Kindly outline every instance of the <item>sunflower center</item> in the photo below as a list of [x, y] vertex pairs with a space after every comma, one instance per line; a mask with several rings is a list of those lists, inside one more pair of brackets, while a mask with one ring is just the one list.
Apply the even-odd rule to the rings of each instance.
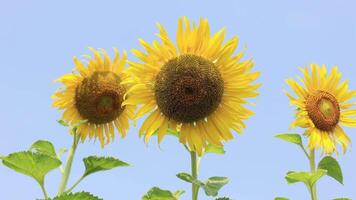
[[327, 92], [323, 91], [317, 91], [315, 94], [311, 95], [307, 98], [306, 104], [306, 108], [309, 116], [312, 121], [317, 128], [324, 131], [329, 131], [333, 130], [338, 123], [339, 122], [340, 114], [340, 110], [339, 105], [336, 98], [334, 96]]
[[155, 89], [155, 96], [158, 107], [164, 115], [179, 122], [188, 123], [197, 121], [206, 117], [217, 109], [221, 101], [224, 89], [224, 82], [218, 69], [211, 61], [199, 56], [187, 54], [172, 59], [165, 63], [156, 77], [154, 91]]
[[87, 119], [89, 123], [100, 124], [107, 123], [112, 121], [116, 119], [122, 112], [124, 108], [121, 107], [121, 103], [123, 102], [123, 96], [126, 91], [124, 86], [120, 85], [121, 80], [119, 76], [112, 72], [106, 71], [101, 71], [99, 72], [95, 72], [89, 77], [84, 79], [80, 85], [76, 88], [75, 99], [75, 105], [80, 114], [83, 118]]

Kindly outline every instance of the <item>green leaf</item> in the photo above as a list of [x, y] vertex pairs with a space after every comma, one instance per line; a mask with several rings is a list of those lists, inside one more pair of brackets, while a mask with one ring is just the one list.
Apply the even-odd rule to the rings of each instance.
[[286, 173], [288, 174], [285, 176], [286, 182], [287, 180], [288, 184], [292, 184], [300, 181], [293, 179], [288, 176], [290, 174], [297, 173], [294, 171], [290, 171]]
[[288, 183], [290, 184], [298, 182], [303, 182], [307, 185], [309, 186], [313, 186], [317, 180], [319, 180], [322, 176], [326, 175], [327, 171], [322, 169], [318, 169], [317, 171], [313, 173], [309, 172], [294, 172], [292, 171], [287, 173], [286, 177], [285, 177]]
[[207, 196], [212, 196], [214, 197], [218, 195], [218, 191], [225, 185], [229, 182], [229, 179], [226, 177], [210, 177], [207, 181], [206, 180], [202, 186]]
[[327, 175], [333, 178], [340, 183], [343, 184], [343, 177], [342, 172], [340, 166], [337, 161], [337, 160], [330, 156], [326, 156], [319, 162], [318, 167], [320, 169], [328, 170], [327, 171]]
[[284, 197], [277, 197], [273, 200], [290, 200], [288, 198]]
[[40, 153], [36, 153], [28, 151], [24, 151], [26, 152], [19, 152], [13, 153], [9, 155], [6, 157], [2, 158], [3, 160], [2, 161], [4, 165], [20, 173], [33, 177], [38, 183], [42, 185], [44, 182], [44, 178], [47, 173], [60, 166], [61, 165], [61, 161], [56, 158], [53, 157], [45, 154]]
[[68, 150], [65, 148], [61, 148], [58, 150], [57, 157], [60, 158], [61, 158], [63, 154], [67, 152]]
[[205, 149], [205, 153], [210, 153], [221, 154], [225, 154], [225, 151], [223, 146], [220, 146], [212, 144], [208, 144], [208, 145]]
[[190, 174], [183, 172], [179, 173], [176, 175], [179, 179], [180, 179], [187, 182], [191, 183], [195, 180], [193, 178]]
[[142, 200], [178, 200], [180, 196], [181, 195], [185, 192], [181, 190], [179, 190], [173, 193], [172, 192], [168, 190], [164, 190], [157, 187], [152, 187], [142, 198]]
[[125, 167], [130, 165], [118, 159], [111, 157], [102, 157], [90, 156], [88, 157], [83, 159], [84, 164], [86, 169], [84, 174], [83, 176], [85, 177], [91, 174], [96, 172], [109, 170], [118, 167]]
[[303, 146], [302, 139], [300, 135], [298, 134], [290, 134], [286, 133], [288, 134], [280, 134], [275, 136], [275, 137], [283, 140], [289, 142], [296, 144], [300, 146]]
[[174, 194], [174, 195], [177, 199], [186, 192], [183, 190], [178, 190], [172, 194]]
[[102, 200], [104, 199], [94, 196], [91, 194], [87, 192], [79, 192], [77, 193], [73, 193], [75, 194], [71, 193], [67, 194], [66, 193], [60, 196], [55, 197], [53, 200]]
[[31, 145], [30, 150], [34, 150], [36, 152], [45, 154], [56, 158], [57, 157], [56, 154], [55, 149], [51, 142], [43, 140], [39, 140], [32, 144], [32, 147]]

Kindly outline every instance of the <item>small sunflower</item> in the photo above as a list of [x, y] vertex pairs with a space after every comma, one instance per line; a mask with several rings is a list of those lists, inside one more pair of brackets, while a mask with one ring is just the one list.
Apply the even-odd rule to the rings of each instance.
[[78, 132], [83, 142], [87, 137], [92, 138], [99, 139], [102, 146], [113, 140], [115, 135], [115, 127], [122, 136], [126, 136], [126, 132], [129, 127], [129, 118], [133, 117], [135, 106], [130, 105], [122, 106], [124, 99], [124, 95], [127, 89], [122, 83], [129, 77], [124, 72], [124, 68], [126, 64], [127, 56], [125, 52], [121, 59], [118, 52], [115, 48], [115, 57], [112, 62], [107, 53], [103, 50], [99, 51], [92, 48], [89, 49], [94, 53], [94, 58], [87, 56], [88, 60], [84, 63], [80, 62], [75, 56], [74, 61], [75, 67], [72, 73], [64, 75], [57, 80], [65, 86], [53, 94], [54, 99], [53, 106], [64, 111], [62, 118], [70, 123], [76, 123], [84, 120], [88, 121], [79, 127]]
[[307, 129], [304, 134], [309, 137], [308, 143], [309, 149], [322, 148], [324, 154], [332, 154], [336, 149], [336, 143], [341, 144], [344, 153], [351, 141], [340, 126], [341, 125], [356, 127], [356, 110], [352, 106], [356, 104], [348, 101], [356, 95], [356, 90], [348, 90], [348, 81], [343, 81], [340, 85], [339, 83], [341, 75], [337, 67], [333, 67], [329, 75], [327, 75], [327, 71], [325, 66], [321, 67], [313, 63], [310, 68], [311, 72], [310, 73], [308, 67], [300, 69], [304, 75], [303, 79], [298, 77], [303, 86], [293, 79], [289, 79], [285, 82], [294, 90], [298, 97], [294, 97], [288, 93], [286, 93], [290, 100], [297, 108], [295, 121], [291, 124], [291, 128], [298, 126]]
[[208, 21], [201, 18], [198, 26], [190, 24], [188, 18], [179, 18], [176, 40], [177, 46], [171, 40], [162, 25], [158, 24], [160, 43], [156, 41], [150, 44], [141, 39], [140, 42], [146, 52], [136, 50], [132, 52], [143, 62], [129, 62], [130, 66], [128, 71], [132, 76], [133, 87], [128, 91], [129, 97], [125, 100], [123, 105], [142, 105], [137, 112], [135, 118], [150, 113], [140, 129], [140, 136], [144, 134], [146, 143], [154, 132], [158, 131], [158, 142], [160, 142], [166, 133], [168, 128], [179, 131], [180, 142], [188, 145], [190, 149], [201, 155], [204, 148], [208, 143], [219, 145], [224, 141], [233, 139], [231, 129], [241, 133], [246, 124], [242, 122], [254, 113], [243, 106], [246, 102], [245, 98], [255, 97], [259, 94], [255, 90], [260, 86], [251, 83], [259, 77], [260, 72], [249, 72], [253, 65], [252, 59], [240, 62], [243, 52], [233, 55], [238, 43], [237, 36], [224, 43], [225, 30], [223, 29], [211, 36]]

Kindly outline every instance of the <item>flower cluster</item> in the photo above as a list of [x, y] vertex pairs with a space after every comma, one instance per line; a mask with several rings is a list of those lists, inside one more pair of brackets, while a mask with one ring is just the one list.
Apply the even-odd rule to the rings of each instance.
[[[130, 122], [146, 116], [139, 130], [139, 134], [147, 144], [152, 136], [157, 136], [159, 144], [167, 134], [176, 136], [191, 156], [191, 173], [178, 173], [177, 177], [192, 184], [192, 200], [197, 200], [200, 188], [209, 196], [216, 197], [220, 189], [229, 181], [227, 177], [214, 176], [203, 181], [198, 178], [199, 159], [207, 153], [224, 154], [224, 143], [234, 138], [233, 132], [240, 133], [246, 128], [245, 121], [254, 114], [248, 107], [248, 99], [259, 96], [257, 89], [262, 85], [254, 82], [260, 77], [260, 72], [252, 70], [254, 66], [252, 59], [243, 60], [244, 51], [235, 53], [238, 46], [238, 37], [233, 37], [225, 41], [225, 28], [211, 34], [208, 20], [201, 18], [197, 25], [186, 17], [181, 17], [178, 22], [176, 38], [172, 39], [162, 25], [158, 24], [158, 39], [150, 43], [142, 39], [139, 40], [143, 50], [133, 49], [132, 53], [136, 56], [138, 61], [129, 61], [126, 52], [121, 54], [114, 48], [115, 57], [111, 59], [106, 50], [89, 48], [93, 55], [85, 55], [83, 59], [74, 58], [74, 68], [72, 72], [64, 75], [57, 79], [62, 85], [53, 95], [53, 107], [63, 111], [60, 123], [69, 128], [74, 141], [68, 153], [66, 163], [62, 165], [61, 156], [65, 151], [56, 151], [51, 142], [42, 140], [35, 142], [28, 151], [17, 152], [0, 158], [4, 165], [26, 175], [33, 177], [39, 184], [46, 200], [50, 199], [45, 189], [44, 180], [46, 174], [57, 168], [61, 169], [62, 176], [56, 200], [72, 200], [79, 199], [98, 200], [99, 198], [86, 192], [70, 193], [85, 177], [97, 172], [130, 165], [113, 157], [90, 156], [83, 159], [85, 170], [83, 174], [71, 187], [67, 187], [74, 155], [80, 142], [92, 139], [99, 140], [101, 148], [110, 143], [118, 136], [125, 137], [130, 127]], [[312, 200], [317, 200], [316, 181], [326, 174], [341, 183], [343, 179], [340, 166], [332, 156], [340, 143], [344, 154], [351, 142], [341, 126], [356, 127], [356, 110], [351, 99], [356, 96], [356, 90], [349, 90], [347, 81], [341, 82], [341, 74], [337, 67], [333, 67], [328, 75], [326, 67], [313, 64], [309, 67], [301, 68], [303, 78], [285, 80], [296, 94], [285, 93], [296, 108], [295, 118], [290, 128], [299, 127], [304, 128], [304, 135], [309, 140], [306, 149], [300, 134], [280, 134], [275, 137], [296, 144], [302, 148], [310, 164], [310, 171], [289, 171], [286, 176], [288, 183], [303, 182], [307, 187]], [[178, 200], [184, 192], [180, 190], [173, 192], [154, 187], [142, 199]], [[316, 167], [315, 154], [316, 149], [321, 149], [323, 158]], [[217, 199], [230, 200], [226, 196]], [[288, 199], [278, 197], [275, 199]]]

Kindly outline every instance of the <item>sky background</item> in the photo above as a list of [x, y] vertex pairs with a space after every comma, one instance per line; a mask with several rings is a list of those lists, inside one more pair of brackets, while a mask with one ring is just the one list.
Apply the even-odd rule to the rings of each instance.
[[[301, 74], [298, 67], [313, 63], [326, 64], [329, 70], [332, 65], [338, 65], [343, 74], [343, 79], [349, 79], [350, 87], [356, 90], [356, 11], [356, 1], [306, 0], [292, 1], [278, 0], [260, 1], [252, 0], [244, 1], [238, 0], [222, 1], [210, 0], [92, 1], [8, 1], [0, 0], [0, 89], [1, 93], [0, 104], [0, 154], [5, 155], [13, 152], [27, 149], [35, 140], [42, 139], [53, 141], [56, 148], [69, 147], [72, 141], [66, 129], [55, 121], [61, 117], [61, 112], [51, 107], [52, 101], [50, 97], [59, 85], [52, 82], [58, 77], [71, 71], [73, 67], [72, 57], [90, 53], [87, 47], [105, 48], [113, 55], [112, 47], [116, 47], [121, 51], [139, 47], [138, 39], [143, 38], [148, 41], [152, 41], [157, 33], [156, 22], [161, 22], [174, 39], [178, 18], [185, 15], [196, 22], [201, 16], [208, 18], [213, 33], [223, 27], [227, 28], [227, 39], [238, 34], [240, 41], [239, 50], [247, 47], [245, 58], [253, 57], [255, 64], [254, 70], [262, 71], [262, 77], [256, 81], [264, 85], [259, 89], [260, 97], [251, 100], [257, 105], [250, 108], [257, 113], [248, 120], [245, 134], [236, 136], [234, 140], [226, 143], [226, 155], [208, 155], [201, 160], [200, 178], [205, 179], [211, 176], [228, 176], [232, 180], [220, 191], [220, 196], [228, 196], [240, 200], [268, 200], [280, 195], [295, 200], [309, 199], [309, 195], [303, 183], [288, 185], [284, 179], [285, 173], [289, 170], [308, 170], [308, 162], [300, 149], [293, 145], [274, 138], [277, 133], [287, 132], [295, 114], [282, 90], [287, 87], [284, 80]], [[90, 141], [80, 145], [77, 152], [70, 183], [76, 180], [83, 172], [82, 158], [90, 155], [113, 156], [130, 163], [132, 167], [117, 169], [92, 175], [86, 179], [77, 187], [76, 191], [86, 190], [107, 200], [137, 200], [153, 186], [158, 186], [172, 190], [183, 189], [188, 192], [181, 198], [185, 200], [190, 199], [190, 185], [176, 178], [175, 173], [190, 170], [190, 156], [174, 137], [166, 137], [159, 149], [154, 137], [147, 146], [138, 137], [139, 120], [136, 127], [131, 128], [127, 137], [116, 141], [102, 150], [98, 142]], [[351, 146], [346, 155], [341, 155], [337, 158], [342, 166], [344, 177], [344, 186], [327, 177], [322, 178], [318, 185], [318, 193], [320, 200], [327, 200], [338, 197], [356, 198], [356, 159], [355, 146]], [[0, 189], [1, 199], [22, 200], [40, 198], [43, 194], [35, 181], [0, 165]], [[46, 177], [46, 186], [51, 197], [56, 193], [60, 178], [60, 172], [56, 169]], [[352, 141], [356, 141], [356, 129], [345, 128]], [[200, 199], [209, 199], [201, 192]], [[136, 60], [130, 53], [129, 59]], [[300, 128], [292, 131], [301, 133]]]

